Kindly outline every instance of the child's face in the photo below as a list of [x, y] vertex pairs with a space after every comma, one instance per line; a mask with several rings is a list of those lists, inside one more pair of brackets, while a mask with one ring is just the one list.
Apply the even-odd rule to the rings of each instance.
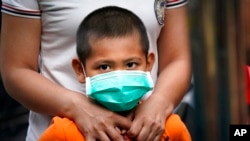
[[133, 36], [128, 36], [117, 38], [107, 38], [92, 40], [90, 42], [91, 48], [91, 52], [90, 56], [86, 59], [85, 69], [86, 73], [86, 75], [90, 77], [95, 75], [98, 74], [112, 71], [117, 70], [136, 70], [149, 71], [145, 53], [143, 52], [138, 34], [133, 34]]
[[[86, 76], [91, 77], [95, 75], [107, 72], [118, 70], [135, 70], [150, 71], [154, 62], [154, 55], [153, 53], [149, 53], [148, 57], [146, 59], [146, 56], [142, 49], [139, 36], [136, 34], [132, 35], [134, 36], [128, 36], [116, 38], [107, 38], [92, 40], [90, 41], [91, 49], [91, 53], [87, 59], [86, 58], [85, 66], [84, 71], [85, 69]], [[83, 83], [82, 79], [79, 79], [79, 73], [80, 69], [76, 73], [78, 76], [78, 80]], [[77, 67], [74, 67], [74, 63], [73, 62], [73, 66], [76, 72]]]

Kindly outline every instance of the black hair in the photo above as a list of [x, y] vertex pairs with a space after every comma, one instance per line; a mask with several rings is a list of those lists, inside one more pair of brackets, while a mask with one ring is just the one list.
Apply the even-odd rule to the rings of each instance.
[[146, 56], [147, 58], [149, 47], [149, 42], [145, 26], [144, 25], [140, 18], [130, 11], [125, 9], [114, 6], [107, 6], [109, 7], [104, 7], [96, 10], [91, 13], [83, 20], [79, 26], [77, 33], [77, 54], [82, 63], [85, 65], [85, 63], [86, 59], [91, 52], [91, 47], [89, 43], [89, 42], [91, 38], [100, 39], [110, 37], [121, 37], [131, 35], [136, 32], [139, 33], [140, 40], [141, 46], [142, 44], [142, 49]]

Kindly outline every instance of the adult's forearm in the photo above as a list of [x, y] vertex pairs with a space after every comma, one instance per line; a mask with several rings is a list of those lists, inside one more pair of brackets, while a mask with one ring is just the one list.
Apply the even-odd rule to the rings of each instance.
[[182, 99], [183, 97], [186, 93], [190, 84], [191, 80], [191, 68], [190, 63], [188, 58], [186, 59], [182, 59], [175, 61], [171, 63], [164, 69], [162, 71], [159, 75], [155, 89], [154, 93], [155, 93], [162, 96], [157, 96], [157, 97], [161, 98], [165, 101], [166, 105], [167, 103], [172, 104], [173, 107], [176, 107]]
[[44, 77], [42, 76], [38, 73], [32, 70], [22, 68], [18, 68], [18, 69], [7, 70], [2, 72], [2, 75], [5, 86], [8, 93], [8, 94], [27, 108], [40, 113], [51, 115], [61, 115], [69, 117], [70, 115], [70, 109], [75, 96], [80, 95], [55, 84]]

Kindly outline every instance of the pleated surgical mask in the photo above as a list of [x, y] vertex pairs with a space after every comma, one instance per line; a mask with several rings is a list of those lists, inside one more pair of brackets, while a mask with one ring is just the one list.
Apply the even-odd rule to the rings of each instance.
[[147, 72], [135, 70], [117, 70], [119, 71], [114, 71], [96, 75], [92, 77], [87, 77], [86, 80], [86, 92], [87, 96], [95, 100], [102, 105], [108, 109], [112, 111], [127, 111], [133, 109], [138, 103], [143, 96], [147, 93], [152, 90], [154, 86], [153, 81], [151, 77], [150, 72]]

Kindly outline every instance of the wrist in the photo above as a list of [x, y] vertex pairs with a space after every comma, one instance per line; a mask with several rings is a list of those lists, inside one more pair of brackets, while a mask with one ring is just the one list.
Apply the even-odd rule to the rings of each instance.
[[163, 111], [165, 111], [166, 115], [168, 115], [172, 113], [173, 113], [175, 106], [175, 105], [172, 99], [168, 98], [165, 96], [163, 96], [167, 98], [163, 98], [155, 93], [153, 93], [150, 97], [149, 99], [153, 101], [153, 103], [157, 103], [157, 105], [159, 105], [162, 109], [163, 107]]
[[83, 108], [79, 108], [82, 107], [87, 107], [88, 102], [87, 101], [87, 97], [83, 94], [78, 93], [73, 91], [70, 91], [65, 97], [65, 101], [62, 108], [61, 109], [60, 113], [58, 114], [61, 116], [66, 117], [70, 119], [74, 119], [78, 116], [77, 114], [79, 113], [80, 109], [85, 109]]

